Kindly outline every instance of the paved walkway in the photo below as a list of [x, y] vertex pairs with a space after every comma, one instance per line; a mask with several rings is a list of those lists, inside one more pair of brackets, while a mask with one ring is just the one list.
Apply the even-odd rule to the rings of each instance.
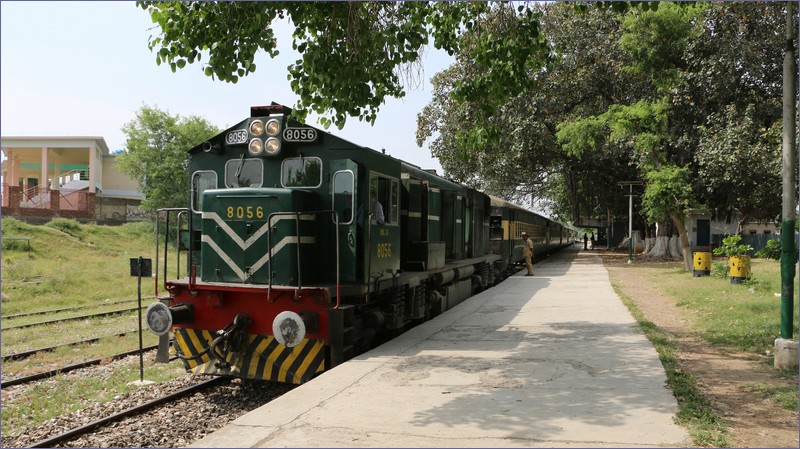
[[536, 264], [533, 278], [520, 273], [388, 343], [334, 369], [194, 443], [194, 447], [614, 447], [685, 446], [690, 443], [686, 431], [672, 422], [678, 404], [665, 385], [666, 377], [656, 353], [610, 285], [608, 275], [600, 259], [577, 245]]

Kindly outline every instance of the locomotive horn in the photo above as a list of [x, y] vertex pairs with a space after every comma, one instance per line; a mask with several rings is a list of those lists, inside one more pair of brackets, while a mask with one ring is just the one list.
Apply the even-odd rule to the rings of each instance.
[[213, 144], [209, 141], [206, 141], [202, 143], [202, 150], [207, 153], [212, 152], [210, 153], [218, 154], [221, 152], [218, 144]]

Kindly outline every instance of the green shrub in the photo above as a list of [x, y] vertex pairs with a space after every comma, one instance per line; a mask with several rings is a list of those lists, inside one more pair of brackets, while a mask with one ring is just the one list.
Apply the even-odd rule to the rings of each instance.
[[23, 221], [18, 220], [14, 218], [8, 217], [2, 217], [2, 230], [3, 234], [10, 233], [18, 234], [25, 233], [29, 233], [34, 231], [35, 227]]
[[150, 220], [146, 221], [138, 222], [131, 222], [120, 225], [124, 233], [134, 236], [149, 236], [154, 235], [155, 229], [154, 222]]
[[72, 219], [58, 218], [54, 218], [44, 226], [47, 226], [61, 231], [79, 239], [83, 239], [84, 232], [81, 225], [76, 220]]
[[731, 235], [723, 239], [723, 245], [713, 250], [714, 255], [737, 256], [743, 256], [749, 251], [753, 249], [750, 245], [739, 244], [742, 238], [740, 235]]
[[14, 251], [18, 250], [23, 251], [28, 251], [28, 242], [24, 240], [11, 240], [7, 237], [2, 238], [2, 250], [10, 250]]
[[781, 252], [782, 246], [780, 241], [776, 240], [769, 240], [764, 248], [756, 252], [755, 256], [759, 258], [763, 258], [776, 260], [780, 260], [781, 256]]
[[726, 263], [718, 262], [713, 262], [712, 266], [711, 275], [717, 278], [723, 278], [721, 279], [727, 278], [728, 274], [728, 267]]

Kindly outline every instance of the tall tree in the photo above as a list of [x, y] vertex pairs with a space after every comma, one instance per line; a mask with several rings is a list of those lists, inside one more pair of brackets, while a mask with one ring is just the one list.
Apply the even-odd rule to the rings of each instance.
[[187, 207], [189, 191], [189, 176], [187, 170], [188, 150], [198, 144], [219, 133], [220, 129], [198, 116], [181, 117], [180, 115], [172, 115], [155, 107], [144, 105], [136, 113], [136, 118], [125, 124], [122, 129], [126, 136], [126, 152], [118, 157], [118, 167], [122, 172], [138, 181], [141, 190], [147, 198], [142, 202], [142, 208], [150, 212], [166, 207]]
[[649, 86], [619, 71], [618, 67], [627, 64], [627, 57], [618, 47], [622, 14], [609, 8], [590, 8], [583, 14], [577, 14], [573, 5], [562, 3], [540, 4], [537, 11], [542, 32], [550, 50], [546, 67], [529, 71], [530, 88], [505, 102], [490, 114], [483, 112], [483, 102], [463, 100], [453, 93], [459, 79], [468, 78], [483, 69], [466, 56], [458, 58], [458, 63], [433, 78], [433, 99], [418, 116], [417, 142], [430, 141], [430, 149], [451, 177], [510, 199], [527, 200], [533, 194], [540, 203], [544, 198], [552, 206], [547, 212], [566, 221], [597, 215], [605, 219], [609, 209], [616, 209], [619, 198], [614, 193], [617, 181], [632, 178], [632, 171], [618, 149], [607, 146], [580, 153], [563, 152], [556, 138], [557, 124], [572, 117], [602, 113], [611, 104], [627, 100]]
[[[453, 54], [463, 45], [468, 45], [476, 62], [486, 69], [470, 79], [462, 80], [458, 88], [464, 95], [504, 95], [522, 90], [530, 66], [538, 64], [545, 49], [538, 30], [538, 17], [525, 6], [520, 6], [514, 28], [486, 27], [481, 19], [497, 7], [487, 2], [137, 2], [149, 14], [161, 33], [150, 37], [149, 47], [156, 52], [156, 63], [167, 63], [173, 71], [207, 58], [202, 65], [205, 74], [232, 83], [256, 70], [256, 55], [261, 50], [271, 57], [278, 54], [277, 38], [272, 28], [274, 21], [288, 19], [294, 26], [292, 46], [301, 57], [287, 68], [292, 89], [299, 97], [294, 113], [301, 121], [310, 110], [320, 114], [323, 126], [334, 124], [341, 128], [349, 115], [372, 123], [386, 97], [404, 97], [403, 73], [410, 65], [418, 62], [428, 44]], [[468, 42], [461, 38], [467, 31], [472, 33]]]

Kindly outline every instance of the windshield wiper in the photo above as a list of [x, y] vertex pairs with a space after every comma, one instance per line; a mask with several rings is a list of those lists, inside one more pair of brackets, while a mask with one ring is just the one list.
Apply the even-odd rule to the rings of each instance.
[[[244, 158], [245, 154], [243, 153], [242, 152], [237, 169], [235, 173], [236, 185], [235, 187], [241, 187], [240, 180], [241, 170], [242, 172]], [[235, 186], [230, 186], [233, 187]]]

